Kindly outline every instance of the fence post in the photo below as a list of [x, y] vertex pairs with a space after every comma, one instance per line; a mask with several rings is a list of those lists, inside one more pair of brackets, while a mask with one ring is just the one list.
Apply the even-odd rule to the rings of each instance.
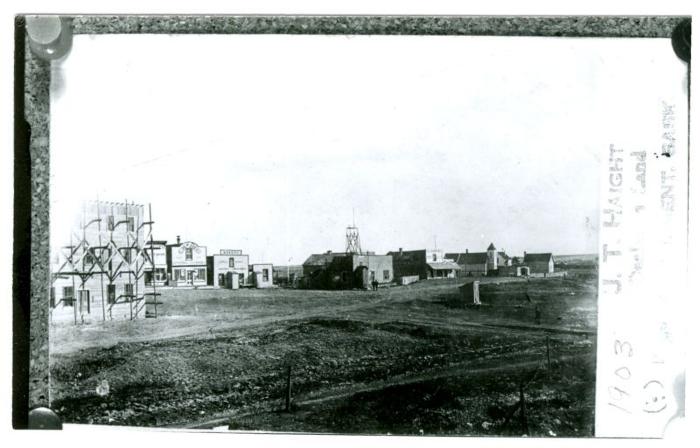
[[285, 408], [286, 412], [290, 412], [291, 410], [292, 389], [291, 374], [291, 364], [287, 366], [287, 376], [286, 393]]
[[524, 392], [524, 385], [522, 381], [520, 384], [520, 417], [522, 432], [525, 434], [529, 435], [529, 431], [528, 426], [526, 414], [526, 406]]

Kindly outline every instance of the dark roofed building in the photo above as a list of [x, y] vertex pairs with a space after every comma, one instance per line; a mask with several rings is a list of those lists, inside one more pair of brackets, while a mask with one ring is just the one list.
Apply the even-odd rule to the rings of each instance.
[[302, 268], [306, 286], [315, 289], [336, 289], [369, 288], [374, 280], [380, 285], [389, 285], [394, 279], [392, 259], [389, 255], [377, 255], [371, 252], [357, 253], [328, 252], [321, 254], [311, 254], [303, 264]]
[[398, 251], [387, 252], [392, 257], [393, 261], [394, 274], [396, 278], [418, 276], [421, 280], [428, 279], [453, 278], [457, 276], [457, 272], [462, 269], [454, 260], [448, 259], [442, 251], [437, 249], [433, 250], [425, 249], [404, 251], [401, 247]]
[[466, 276], [493, 275], [497, 275], [499, 266], [504, 265], [509, 258], [504, 252], [497, 252], [493, 242], [488, 247], [486, 252], [470, 252], [466, 250], [462, 253], [447, 253], [446, 258], [450, 259], [456, 263], [461, 267], [461, 275]]
[[402, 277], [418, 276], [421, 279], [427, 279], [427, 273], [426, 265], [427, 257], [426, 249], [420, 250], [408, 250], [406, 251], [401, 248], [397, 251], [391, 251], [386, 254], [392, 257], [394, 274], [398, 280]]
[[554, 259], [552, 253], [529, 253], [525, 252], [524, 255], [522, 264], [523, 264], [529, 267], [531, 273], [554, 273]]
[[307, 275], [316, 268], [323, 267], [328, 265], [332, 262], [334, 258], [341, 256], [345, 256], [345, 253], [333, 252], [329, 251], [321, 254], [312, 254], [304, 261], [303, 266], [304, 275]]
[[468, 264], [485, 264], [487, 261], [487, 252], [465, 252], [463, 253], [446, 253], [446, 258], [453, 260], [456, 263], [461, 265]]

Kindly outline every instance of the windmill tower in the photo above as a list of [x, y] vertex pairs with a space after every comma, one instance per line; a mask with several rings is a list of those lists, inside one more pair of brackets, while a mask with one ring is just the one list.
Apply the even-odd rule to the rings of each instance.
[[362, 254], [360, 242], [359, 229], [355, 226], [354, 209], [353, 210], [353, 222], [352, 226], [346, 227], [346, 253], [351, 254]]

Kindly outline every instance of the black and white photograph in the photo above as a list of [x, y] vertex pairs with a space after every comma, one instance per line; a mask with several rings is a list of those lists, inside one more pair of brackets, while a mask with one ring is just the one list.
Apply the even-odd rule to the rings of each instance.
[[[605, 317], [606, 303], [625, 304], [628, 292], [651, 309], [660, 286], [636, 280], [657, 266], [659, 275], [678, 276], [667, 263], [644, 256], [666, 244], [688, 244], [678, 236], [654, 239], [652, 226], [666, 209], [668, 229], [686, 223], [681, 156], [687, 152], [687, 65], [674, 53], [669, 39], [523, 36], [268, 34], [135, 34], [75, 34], [68, 54], [51, 62], [50, 96], [49, 405], [64, 423], [235, 432], [427, 436], [582, 437], [629, 435], [633, 423], [614, 425], [616, 415], [633, 420], [639, 434], [655, 438], [680, 410], [668, 373], [638, 375], [641, 359], [658, 361], [678, 336], [669, 329], [660, 343], [645, 329], [647, 346], [661, 349], [648, 354]], [[670, 311], [654, 310], [668, 330], [678, 317]], [[683, 362], [668, 355], [666, 365]]]

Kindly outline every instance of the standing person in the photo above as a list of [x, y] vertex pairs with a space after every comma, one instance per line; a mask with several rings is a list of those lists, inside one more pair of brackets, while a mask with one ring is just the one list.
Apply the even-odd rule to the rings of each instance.
[[378, 289], [378, 284], [379, 284], [377, 280], [373, 280], [372, 283], [372, 287], [373, 291], [377, 291]]

